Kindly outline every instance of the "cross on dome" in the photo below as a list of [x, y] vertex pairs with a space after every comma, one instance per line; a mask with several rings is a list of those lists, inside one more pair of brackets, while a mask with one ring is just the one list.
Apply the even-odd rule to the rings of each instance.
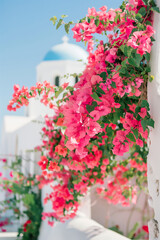
[[66, 35], [65, 36], [64, 35], [62, 39], [63, 43], [68, 43], [69, 39]]

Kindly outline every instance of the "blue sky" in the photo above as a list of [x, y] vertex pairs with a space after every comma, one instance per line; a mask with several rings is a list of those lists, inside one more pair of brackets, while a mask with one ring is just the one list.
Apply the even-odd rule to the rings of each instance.
[[[86, 15], [88, 8], [94, 7], [98, 9], [105, 4], [109, 8], [115, 8], [119, 7], [123, 0], [82, 0], [78, 1], [68, 0], [70, 1], [62, 0], [58, 1], [52, 0], [0, 0], [0, 128], [1, 130], [3, 116], [12, 114], [23, 115], [24, 109], [19, 110], [15, 113], [8, 112], [6, 108], [13, 92], [13, 85], [16, 84], [28, 86], [34, 85], [36, 81], [36, 65], [40, 63], [48, 50], [54, 45], [60, 43], [62, 38], [65, 34], [63, 27], [58, 30], [54, 28], [49, 20], [53, 15], [59, 17], [63, 14], [67, 14], [69, 16], [68, 20], [72, 20], [76, 21]], [[69, 42], [76, 43], [74, 39], [73, 40], [71, 32], [69, 35]], [[77, 43], [83, 47], [83, 44]]]

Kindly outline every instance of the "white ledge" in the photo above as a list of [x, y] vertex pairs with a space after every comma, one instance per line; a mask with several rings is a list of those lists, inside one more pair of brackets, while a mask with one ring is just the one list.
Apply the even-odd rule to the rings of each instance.
[[39, 240], [55, 240], [53, 239], [60, 240], [129, 240], [129, 239], [117, 233], [107, 229], [102, 226], [96, 222], [86, 217], [85, 215], [80, 214], [73, 219], [72, 219], [64, 223], [57, 223], [52, 227], [48, 226], [46, 222], [42, 222], [42, 223], [40, 231]]
[[3, 238], [3, 239], [6, 238], [12, 237], [11, 238], [13, 237], [17, 237], [17, 232], [3, 232], [1, 233], [0, 234], [0, 238], [4, 237]]

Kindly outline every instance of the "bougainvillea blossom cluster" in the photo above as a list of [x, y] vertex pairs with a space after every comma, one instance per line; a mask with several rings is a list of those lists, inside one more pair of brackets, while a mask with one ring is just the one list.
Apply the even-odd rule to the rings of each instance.
[[[146, 90], [150, 70], [149, 63], [150, 55], [153, 39], [154, 30], [152, 26], [152, 7], [156, 6], [153, 1], [131, 0], [122, 4], [120, 8], [108, 10], [105, 5], [98, 11], [94, 8], [89, 9], [87, 16], [79, 21], [72, 29], [76, 41], [85, 41], [89, 52], [88, 63], [84, 71], [80, 76], [79, 82], [72, 87], [65, 84], [59, 88], [51, 85], [47, 82], [39, 83], [34, 87], [29, 90], [24, 87], [20, 90], [18, 86], [14, 87], [13, 99], [9, 103], [8, 110], [15, 110], [23, 105], [28, 105], [30, 98], [40, 95], [40, 101], [54, 110], [53, 117], [45, 117], [45, 126], [42, 130], [43, 136], [43, 143], [38, 148], [42, 153], [41, 159], [38, 163], [42, 170], [42, 175], [37, 177], [41, 182], [40, 187], [48, 183], [52, 183], [52, 192], [46, 196], [45, 202], [51, 201], [53, 213], [43, 213], [43, 219], [49, 218], [49, 224], [53, 225], [54, 219], [61, 221], [74, 217], [79, 206], [81, 197], [84, 196], [92, 185], [97, 184], [97, 193], [104, 198], [110, 203], [128, 206], [131, 202], [135, 203], [139, 189], [146, 186], [147, 158], [148, 151], [147, 142], [149, 131], [149, 127], [154, 127], [154, 122], [149, 113], [149, 105], [147, 101]], [[94, 34], [103, 34], [105, 38], [97, 43]], [[63, 98], [56, 98], [63, 92]]]

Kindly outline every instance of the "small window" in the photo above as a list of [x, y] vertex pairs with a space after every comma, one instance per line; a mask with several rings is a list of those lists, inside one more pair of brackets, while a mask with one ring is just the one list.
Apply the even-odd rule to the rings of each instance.
[[58, 88], [59, 84], [59, 76], [56, 76], [55, 80], [55, 84]]
[[76, 76], [75, 78], [75, 82], [76, 84], [79, 80], [78, 76]]

